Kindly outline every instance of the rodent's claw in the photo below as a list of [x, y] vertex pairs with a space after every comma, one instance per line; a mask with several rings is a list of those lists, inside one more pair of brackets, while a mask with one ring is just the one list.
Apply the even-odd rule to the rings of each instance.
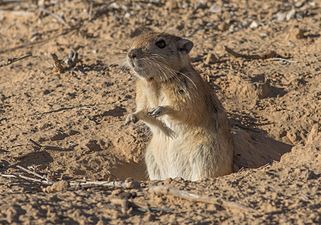
[[162, 106], [159, 106], [153, 109], [151, 110], [153, 111], [148, 112], [148, 115], [153, 117], [155, 118], [161, 116], [163, 114], [163, 110], [164, 111]]
[[125, 121], [125, 125], [127, 125], [132, 122], [134, 123], [138, 122], [138, 119], [136, 115], [134, 114], [129, 114], [126, 119]]

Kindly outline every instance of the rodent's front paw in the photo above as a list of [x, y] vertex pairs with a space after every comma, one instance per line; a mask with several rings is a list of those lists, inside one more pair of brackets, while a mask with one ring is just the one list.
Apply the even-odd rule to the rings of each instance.
[[127, 125], [132, 122], [135, 123], [139, 120], [138, 119], [136, 115], [134, 114], [129, 114], [126, 119], [125, 121], [125, 125]]
[[157, 107], [153, 109], [149, 112], [148, 111], [148, 115], [153, 117], [155, 118], [160, 116], [164, 114], [164, 107], [160, 106]]

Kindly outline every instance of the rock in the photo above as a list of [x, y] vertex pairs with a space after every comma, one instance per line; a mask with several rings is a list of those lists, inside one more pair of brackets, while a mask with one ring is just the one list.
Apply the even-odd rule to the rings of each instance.
[[250, 25], [249, 27], [252, 29], [254, 29], [258, 27], [259, 26], [257, 22], [255, 21], [253, 21]]
[[299, 1], [295, 3], [295, 7], [297, 8], [301, 8], [306, 2], [306, 0], [301, 0], [303, 1]]
[[281, 12], [280, 12], [276, 14], [276, 20], [280, 22], [285, 20], [286, 16], [286, 14]]
[[293, 9], [289, 11], [286, 15], [286, 19], [287, 21], [295, 17], [296, 11], [297, 10]]
[[109, 8], [114, 9], [119, 9], [120, 7], [120, 5], [115, 2], [111, 3], [109, 6]]
[[209, 12], [216, 13], [220, 13], [221, 11], [221, 7], [217, 6], [219, 5], [214, 4], [210, 7]]
[[224, 22], [223, 22], [219, 24], [218, 25], [218, 29], [221, 31], [225, 31], [229, 29], [230, 25], [228, 23]]
[[66, 181], [62, 181], [64, 180], [60, 181], [59, 181], [52, 184], [52, 185], [45, 188], [43, 188], [43, 191], [47, 193], [51, 193], [56, 192], [66, 191], [68, 188], [69, 187], [69, 183]]

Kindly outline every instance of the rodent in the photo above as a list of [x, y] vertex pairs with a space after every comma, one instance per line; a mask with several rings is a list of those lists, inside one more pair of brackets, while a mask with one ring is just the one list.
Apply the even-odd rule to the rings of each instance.
[[136, 85], [136, 112], [127, 116], [126, 123], [142, 121], [152, 130], [152, 136], [145, 153], [145, 161], [149, 178], [153, 180], [160, 180], [179, 177], [188, 180], [196, 181], [205, 178], [210, 178], [230, 174], [233, 166], [233, 152], [234, 146], [229, 124], [225, 110], [210, 87], [193, 67], [190, 60], [189, 54], [193, 46], [193, 41], [166, 33], [146, 32], [133, 39], [132, 44], [127, 55], [127, 62], [137, 78]]

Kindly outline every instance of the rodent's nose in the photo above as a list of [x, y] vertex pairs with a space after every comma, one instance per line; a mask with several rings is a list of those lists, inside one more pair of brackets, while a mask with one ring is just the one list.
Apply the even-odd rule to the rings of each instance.
[[136, 49], [131, 49], [128, 53], [128, 57], [133, 59], [141, 56], [142, 52], [143, 51], [139, 48], [134, 48]]

